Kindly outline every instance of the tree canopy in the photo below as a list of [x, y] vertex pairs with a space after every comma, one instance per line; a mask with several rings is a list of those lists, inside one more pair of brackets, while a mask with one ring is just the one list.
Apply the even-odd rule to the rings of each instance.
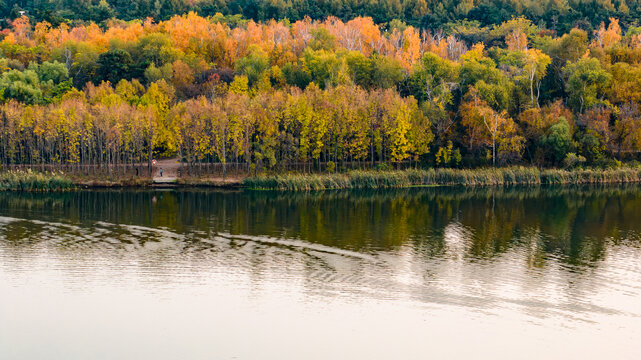
[[[152, 19], [124, 21], [111, 18], [98, 24], [94, 22], [37, 22], [30, 16], [15, 17], [0, 35], [0, 158], [4, 164], [139, 163], [153, 156], [178, 156], [192, 163], [250, 163], [258, 169], [274, 169], [290, 164], [303, 164], [308, 169], [321, 164], [371, 166], [474, 166], [512, 164], [563, 166], [567, 157], [584, 158], [585, 165], [607, 165], [613, 159], [635, 159], [641, 150], [639, 111], [641, 99], [641, 28], [630, 25], [628, 17], [609, 18], [592, 28], [578, 21], [568, 32], [525, 17], [511, 17], [491, 26], [465, 19], [433, 31], [401, 20], [409, 16], [430, 17], [431, 5], [415, 1], [412, 12], [399, 7], [396, 20], [383, 25], [371, 17], [282, 20], [255, 21], [221, 15], [201, 16], [192, 11], [160, 21]], [[106, 1], [85, 4], [97, 14], [120, 14], [127, 9]], [[474, 15], [478, 6], [459, 4]], [[184, 9], [202, 6], [205, 2], [195, 2]], [[483, 16], [502, 19], [501, 12]]]

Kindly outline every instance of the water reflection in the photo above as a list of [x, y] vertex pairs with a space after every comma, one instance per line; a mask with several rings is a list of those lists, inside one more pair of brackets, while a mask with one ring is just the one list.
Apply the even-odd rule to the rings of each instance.
[[307, 243], [365, 253], [396, 250], [406, 245], [427, 257], [460, 256], [471, 259], [491, 259], [516, 246], [528, 249], [528, 265], [542, 267], [550, 257], [571, 265], [593, 266], [604, 257], [608, 243], [618, 244], [623, 241], [632, 246], [638, 245], [641, 222], [637, 221], [637, 214], [641, 213], [641, 188], [633, 186], [621, 187], [470, 189], [414, 189], [379, 192], [338, 192], [306, 193], [184, 191], [88, 191], [60, 194], [0, 194], [0, 210], [3, 215], [30, 222], [10, 222], [1, 228], [3, 235], [15, 245], [42, 240], [41, 234], [56, 223], [55, 230], [65, 232], [64, 246], [77, 246], [76, 242], [87, 242], [88, 238], [79, 238], [81, 231], [88, 232], [94, 241], [99, 242], [106, 231], [112, 231], [123, 245], [137, 241], [141, 246], [156, 238], [148, 231], [170, 238], [177, 236], [186, 239], [185, 247], [200, 246], [189, 239], [209, 238], [216, 234], [251, 235], [301, 240]]
[[[89, 292], [91, 303], [112, 297], [127, 304], [145, 300], [177, 302], [168, 309], [198, 316], [212, 315], [226, 327], [234, 327], [237, 319], [221, 320], [227, 312], [204, 301], [194, 304], [196, 297], [217, 304], [239, 304], [242, 311], [262, 319], [268, 308], [276, 319], [301, 319], [322, 324], [330, 312], [338, 319], [353, 316], [353, 311], [375, 314], [379, 326], [412, 325], [410, 330], [438, 334], [437, 330], [411, 319], [441, 323], [460, 322], [474, 330], [473, 320], [506, 330], [523, 327], [539, 340], [567, 329], [582, 329], [587, 323], [623, 336], [616, 340], [624, 344], [628, 336], [641, 335], [641, 311], [637, 305], [641, 295], [641, 221], [641, 187], [578, 187], [481, 189], [409, 189], [396, 191], [297, 193], [187, 190], [175, 191], [85, 191], [57, 194], [26, 194], [0, 193], [0, 291], [21, 288], [32, 297], [46, 297], [55, 292], [46, 287], [62, 285], [61, 299], [72, 302], [89, 317], [96, 316], [94, 307], [74, 302]], [[19, 323], [20, 319], [2, 311], [2, 307], [24, 311], [17, 295], [0, 299], [0, 314]], [[381, 334], [367, 324], [373, 320], [364, 314], [356, 328], [365, 337], [375, 338]], [[221, 348], [238, 340], [232, 334], [219, 334]], [[383, 317], [382, 312], [391, 303], [398, 320]], [[252, 319], [256, 328], [269, 333], [272, 325]], [[118, 313], [115, 318], [140, 320], [140, 314]], [[0, 324], [0, 358], [3, 339], [11, 338]], [[634, 348], [620, 346], [621, 355], [632, 355]], [[522, 339], [512, 339], [515, 349], [526, 347]], [[581, 338], [589, 343], [601, 329]], [[325, 324], [324, 332], [336, 332], [331, 324]], [[179, 336], [197, 336], [184, 328]], [[294, 336], [291, 328], [276, 333]], [[226, 354], [235, 354], [238, 349], [230, 345]], [[137, 336], [149, 330], [141, 324]], [[445, 340], [443, 347], [458, 346]]]

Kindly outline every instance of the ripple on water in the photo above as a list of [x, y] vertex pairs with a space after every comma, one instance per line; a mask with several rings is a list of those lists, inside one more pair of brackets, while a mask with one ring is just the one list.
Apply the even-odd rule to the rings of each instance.
[[[510, 241], [504, 244], [499, 230], [486, 231], [455, 218], [431, 228], [427, 234], [410, 234], [398, 245], [355, 249], [348, 246], [332, 246], [319, 241], [307, 241], [304, 236], [283, 237], [233, 233], [224, 228], [203, 230], [192, 227], [177, 228], [97, 221], [60, 222], [0, 216], [0, 265], [4, 274], [29, 273], [39, 263], [43, 271], [51, 271], [75, 282], [79, 289], [89, 290], [100, 281], [120, 282], [133, 288], [142, 284], [153, 288], [160, 295], [185, 283], [207, 285], [212, 271], [227, 274], [225, 281], [260, 290], [263, 283], [283, 282], [302, 289], [307, 295], [327, 299], [345, 298], [353, 300], [402, 301], [409, 306], [448, 309], [462, 308], [485, 316], [500, 317], [507, 313], [524, 315], [525, 321], [541, 324], [552, 318], [562, 320], [563, 326], [571, 328], [599, 322], [604, 318], [640, 317], [640, 310], [632, 305], [641, 295], [641, 273], [639, 237], [631, 230], [627, 239], [605, 240], [603, 254], [589, 246], [578, 249], [588, 255], [576, 257], [563, 246], [575, 246], [565, 234], [547, 235], [535, 224], [527, 224], [510, 233]], [[393, 242], [396, 237], [390, 236], [385, 240]], [[589, 256], [594, 253], [598, 255], [595, 261]]]

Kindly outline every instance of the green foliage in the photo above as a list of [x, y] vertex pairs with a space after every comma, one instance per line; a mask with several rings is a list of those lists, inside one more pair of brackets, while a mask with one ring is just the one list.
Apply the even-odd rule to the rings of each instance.
[[540, 140], [540, 143], [544, 150], [553, 161], [557, 163], [566, 158], [566, 154], [573, 148], [573, 142], [570, 127], [566, 119], [561, 117], [558, 122], [550, 127], [547, 134], [543, 135]]
[[65, 65], [57, 61], [50, 62], [46, 61], [38, 65], [33, 62], [29, 68], [36, 71], [41, 82], [50, 82], [54, 84], [58, 84], [68, 79], [69, 74], [67, 69]]
[[583, 58], [574, 63], [569, 63], [563, 68], [563, 72], [567, 79], [567, 91], [569, 95], [568, 101], [576, 111], [581, 112], [594, 106], [602, 102], [604, 92], [607, 88], [611, 79], [611, 74], [602, 68], [598, 60], [594, 58]]
[[122, 79], [131, 79], [131, 71], [133, 67], [133, 61], [130, 54], [127, 51], [120, 49], [115, 50], [111, 50], [100, 55], [97, 61], [98, 65], [96, 83], [103, 81], [108, 81], [114, 84], [118, 83]]
[[381, 88], [385, 89], [390, 88], [396, 88], [405, 78], [405, 73], [399, 62], [391, 58], [377, 55], [373, 55], [370, 59], [370, 64], [369, 73], [371, 77], [368, 88]]
[[504, 76], [497, 67], [495, 62], [490, 58], [484, 56], [482, 47], [473, 50], [464, 55], [461, 59], [460, 76], [462, 85], [467, 86], [475, 86], [478, 82], [482, 81], [487, 84], [497, 84], [503, 82]]
[[15, 70], [11, 70], [2, 74], [0, 81], [0, 87], [3, 91], [3, 97], [6, 99], [13, 99], [28, 104], [38, 104], [43, 102], [43, 93], [40, 87], [40, 83], [37, 72], [33, 70], [27, 70], [23, 71]]
[[312, 50], [316, 50], [335, 51], [337, 44], [337, 40], [335, 36], [330, 33], [327, 29], [319, 28], [321, 29], [315, 29], [311, 31], [312, 38], [308, 45]]
[[591, 130], [587, 130], [580, 138], [579, 143], [579, 148], [580, 154], [584, 156], [591, 164], [599, 160], [603, 157], [605, 149], [605, 145], [602, 140], [598, 133]]
[[160, 33], [151, 33], [151, 34], [141, 37], [137, 44], [135, 51], [138, 58], [154, 64], [157, 66], [161, 66], [165, 64], [171, 63], [180, 57], [180, 53], [172, 44], [170, 36], [168, 34]]
[[330, 173], [334, 173], [336, 170], [336, 166], [335, 162], [331, 161], [330, 160], [327, 164], [327, 171]]
[[453, 145], [452, 141], [448, 141], [447, 147], [439, 147], [439, 149], [435, 156], [435, 162], [437, 166], [448, 167], [452, 166], [452, 165], [456, 166], [460, 165], [462, 160], [462, 156], [459, 149], [453, 149]]
[[310, 48], [307, 48], [303, 56], [304, 62], [304, 66], [308, 69], [311, 76], [311, 80], [322, 88], [346, 83], [349, 78], [347, 65], [344, 60], [335, 53], [324, 50], [314, 50]]
[[258, 47], [253, 47], [248, 56], [240, 59], [236, 62], [236, 72], [247, 77], [250, 86], [256, 85], [264, 76], [269, 69], [269, 57], [263, 50]]
[[158, 81], [162, 79], [167, 81], [170, 80], [173, 75], [171, 66], [170, 64], [166, 64], [160, 67], [156, 67], [155, 63], [151, 63], [145, 70], [144, 75], [145, 80], [150, 84]]
[[81, 1], [52, 0], [45, 2], [25, 1], [0, 3], [3, 18], [16, 18], [19, 10], [25, 10], [39, 21], [46, 20], [54, 24], [70, 20], [78, 20], [102, 22], [113, 17], [125, 20], [143, 19], [148, 16], [161, 20], [193, 10], [203, 16], [211, 16], [219, 21], [241, 26], [245, 21], [241, 18], [257, 21], [267, 21], [271, 19], [288, 19], [292, 21], [302, 20], [306, 15], [315, 20], [335, 16], [347, 21], [356, 14], [373, 17], [377, 23], [388, 25], [389, 29], [402, 29], [409, 25], [437, 29], [454, 23], [459, 30], [458, 34], [474, 40], [478, 37], [478, 30], [487, 27], [486, 32], [496, 36], [512, 28], [493, 26], [520, 16], [527, 16], [531, 22], [526, 20], [512, 20], [516, 26], [528, 25], [527, 29], [536, 28], [531, 24], [538, 24], [565, 33], [579, 25], [590, 29], [595, 28], [612, 16], [624, 18], [632, 25], [639, 16], [639, 8], [634, 1], [586, 1], [573, 3], [559, 2], [546, 2], [487, 0], [477, 2], [465, 1], [420, 1], [414, 0], [367, 2], [336, 1], [332, 2], [315, 1], [305, 2], [271, 2], [216, 0], [191, 1], [187, 0], [134, 0], [130, 1], [106, 0], [89, 2]]
[[[422, 58], [420, 63], [413, 71], [409, 80], [409, 83], [412, 89], [412, 93], [419, 101], [427, 101], [431, 103], [437, 103], [442, 107], [451, 104], [453, 100], [452, 90], [458, 85], [458, 76], [459, 70], [456, 64], [440, 57], [432, 53], [426, 53]], [[471, 72], [468, 66], [466, 74]]]
[[568, 153], [563, 161], [563, 164], [565, 168], [570, 168], [579, 167], [583, 165], [586, 161], [586, 158], [580, 155], [577, 156], [575, 153]]
[[308, 68], [305, 65], [288, 63], [283, 66], [282, 71], [285, 78], [288, 84], [291, 84], [301, 89], [305, 89], [312, 80], [311, 74]]
[[50, 191], [62, 191], [74, 189], [74, 186], [71, 180], [60, 173], [41, 173], [28, 170], [26, 171], [8, 171], [0, 172], [0, 191], [29, 191], [33, 192]]

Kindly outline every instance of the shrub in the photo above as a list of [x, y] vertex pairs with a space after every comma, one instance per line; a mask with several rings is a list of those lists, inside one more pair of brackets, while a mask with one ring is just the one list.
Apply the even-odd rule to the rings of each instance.
[[9, 171], [0, 173], [0, 191], [60, 191], [69, 190], [74, 188], [72, 181], [61, 173], [46, 173], [34, 172], [30, 170], [24, 171]]
[[381, 163], [376, 165], [376, 170], [383, 171], [389, 171], [393, 169], [392, 165], [386, 162]]
[[574, 168], [574, 167], [583, 165], [586, 161], [586, 158], [580, 155], [577, 156], [575, 153], [568, 153], [563, 161], [563, 164], [565, 168]]
[[334, 173], [336, 170], [336, 165], [333, 161], [329, 161], [328, 163], [327, 161], [327, 172], [332, 173]]

